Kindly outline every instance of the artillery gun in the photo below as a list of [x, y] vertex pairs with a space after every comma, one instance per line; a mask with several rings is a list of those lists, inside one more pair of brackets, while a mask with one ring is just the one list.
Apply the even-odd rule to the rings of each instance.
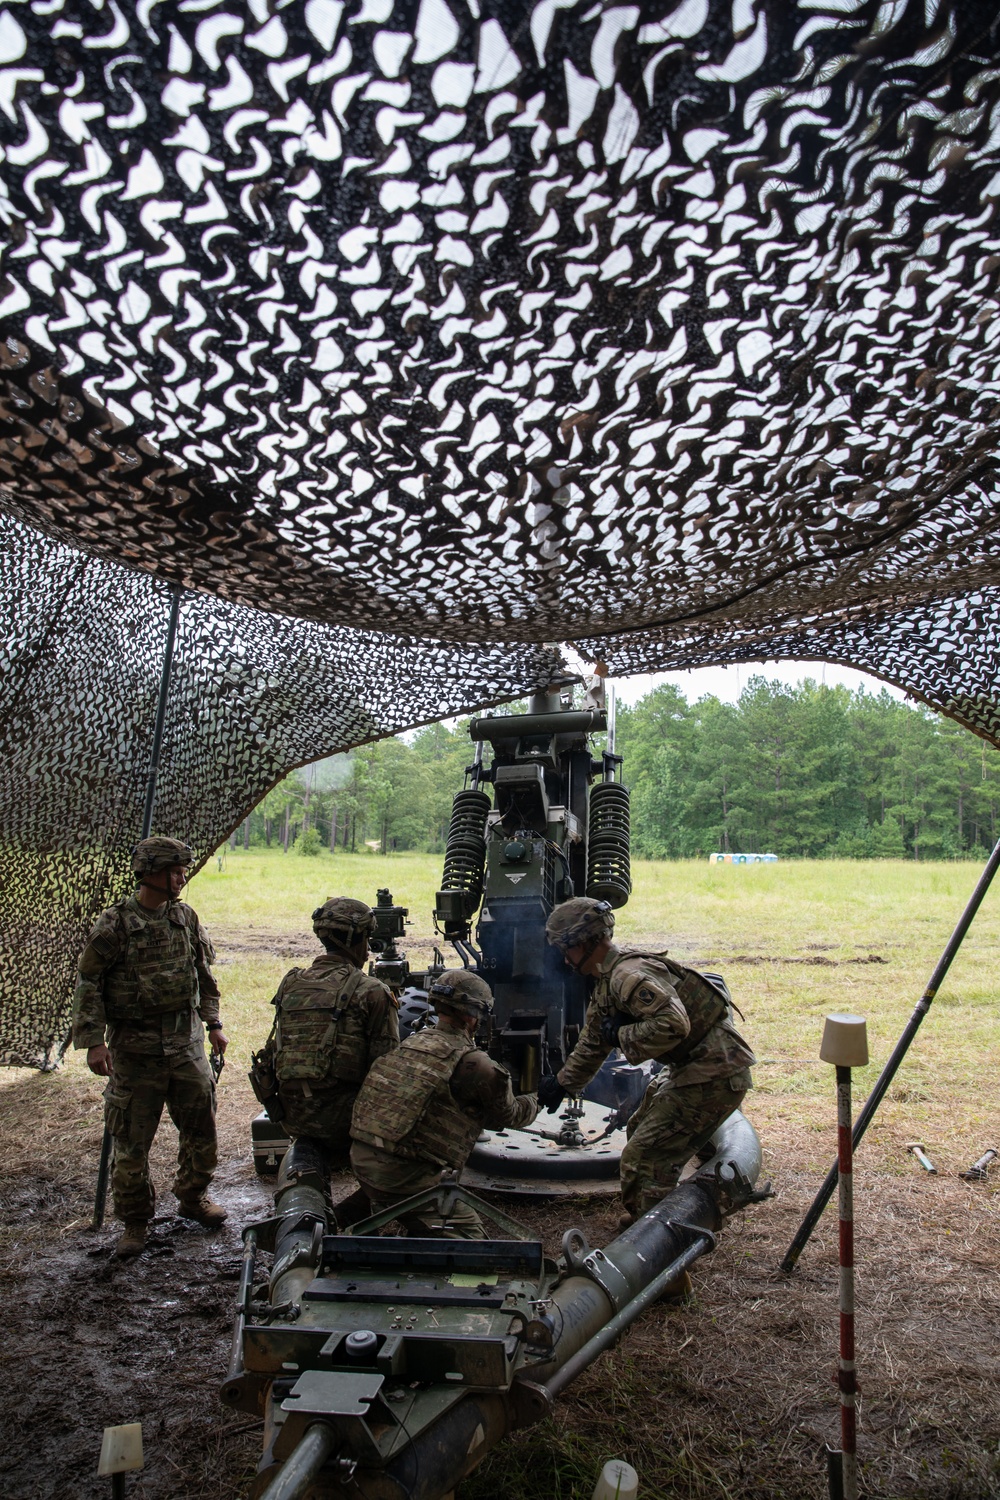
[[[582, 707], [573, 706], [574, 677], [533, 696], [527, 713], [473, 718], [468, 729], [475, 748], [464, 788], [455, 795], [434, 914], [435, 930], [454, 948], [462, 964], [480, 971], [494, 993], [494, 1011], [477, 1036], [477, 1043], [510, 1070], [515, 1092], [533, 1092], [542, 1073], [558, 1071], [577, 1041], [586, 1013], [587, 985], [546, 942], [545, 921], [555, 905], [584, 893], [620, 909], [630, 897], [629, 795], [621, 780], [622, 758], [615, 753], [613, 695], [609, 705], [602, 677], [587, 680]], [[613, 1053], [579, 1099], [569, 1099], [548, 1130], [541, 1121], [527, 1130], [484, 1132], [464, 1172], [463, 1181], [477, 1188], [546, 1196], [616, 1191], [625, 1122], [642, 1097], [650, 1072]], [[426, 990], [433, 970], [412, 976], [401, 997], [401, 1030], [426, 1022]], [[606, 749], [595, 757], [591, 736], [606, 732]]]
[[[761, 1164], [760, 1144], [749, 1121], [737, 1110], [715, 1133], [696, 1172], [604, 1249], [591, 1249], [581, 1229], [567, 1229], [558, 1261], [548, 1260], [538, 1239], [496, 1207], [449, 1183], [336, 1233], [329, 1232], [324, 1163], [310, 1162], [301, 1142], [281, 1170], [273, 1218], [247, 1226], [229, 1367], [220, 1395], [227, 1406], [264, 1419], [264, 1450], [252, 1493], [259, 1500], [350, 1500], [443, 1500], [511, 1430], [546, 1418], [558, 1393], [609, 1347], [688, 1265], [715, 1246], [717, 1233], [728, 1216], [770, 1193], [755, 1190]], [[452, 1197], [464, 1197], [501, 1231], [497, 1238], [474, 1241], [391, 1237], [378, 1232], [399, 1212], [434, 1201], [445, 1216]], [[254, 1297], [255, 1264], [259, 1251], [273, 1255], [264, 1301]]]
[[[621, 908], [631, 895], [629, 794], [621, 779], [622, 757], [615, 753], [614, 699], [599, 676], [586, 680], [582, 706], [573, 705], [573, 688], [581, 679], [569, 677], [530, 699], [528, 713], [474, 718], [468, 727], [475, 751], [452, 807], [441, 882], [434, 908], [435, 932], [453, 947], [461, 964], [483, 974], [494, 994], [494, 1012], [478, 1033], [476, 1042], [510, 1070], [515, 1092], [533, 1092], [542, 1073], [558, 1071], [576, 1043], [585, 1018], [588, 986], [545, 941], [545, 922], [555, 905], [582, 893]], [[642, 1099], [651, 1065], [634, 1066], [614, 1052], [579, 1097], [567, 1099], [558, 1116], [545, 1116], [526, 1130], [483, 1132], [464, 1171], [463, 1182], [481, 1190], [547, 1196], [615, 1193], [626, 1121]], [[426, 994], [430, 983], [446, 964], [438, 947], [428, 969], [413, 973], [400, 946], [409, 912], [383, 887], [375, 897], [371, 971], [400, 997], [400, 1036], [435, 1020]], [[262, 1113], [253, 1123], [254, 1155], [260, 1172], [274, 1171], [287, 1144], [285, 1133]], [[592, 736], [606, 733], [605, 749], [595, 756]]]

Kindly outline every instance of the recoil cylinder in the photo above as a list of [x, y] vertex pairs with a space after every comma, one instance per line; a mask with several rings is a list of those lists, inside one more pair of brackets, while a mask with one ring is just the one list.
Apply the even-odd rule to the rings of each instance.
[[608, 901], [612, 908], [619, 908], [626, 903], [631, 891], [630, 866], [630, 807], [628, 790], [618, 782], [600, 782], [590, 789], [586, 896]]
[[442, 884], [438, 897], [436, 917], [444, 924], [471, 918], [483, 897], [487, 820], [492, 804], [488, 795], [480, 790], [466, 789], [455, 794], [446, 845]]

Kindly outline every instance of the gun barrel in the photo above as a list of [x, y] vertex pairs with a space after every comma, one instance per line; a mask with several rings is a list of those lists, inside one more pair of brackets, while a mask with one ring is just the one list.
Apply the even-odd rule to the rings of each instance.
[[472, 720], [469, 728], [470, 736], [474, 741], [518, 738], [542, 735], [590, 734], [604, 731], [607, 727], [607, 712], [595, 710], [572, 710], [560, 712], [477, 718]]

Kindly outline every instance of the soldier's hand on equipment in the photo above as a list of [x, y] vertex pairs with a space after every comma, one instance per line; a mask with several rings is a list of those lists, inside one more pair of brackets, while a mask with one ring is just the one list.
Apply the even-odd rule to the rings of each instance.
[[87, 1049], [87, 1064], [89, 1068], [95, 1075], [109, 1077], [111, 1073], [110, 1057], [106, 1044], [101, 1043]]
[[621, 1010], [616, 1009], [613, 1013], [602, 1018], [600, 1025], [600, 1033], [602, 1041], [606, 1044], [614, 1047], [618, 1047], [618, 1035], [621, 1027], [632, 1023], [634, 1018]]
[[220, 1028], [210, 1030], [209, 1034], [212, 1051], [220, 1054], [224, 1054], [228, 1045], [228, 1040], [225, 1034]]
[[555, 1074], [547, 1074], [540, 1078], [537, 1090], [537, 1096], [540, 1107], [545, 1107], [550, 1114], [555, 1112], [566, 1097], [566, 1091], [558, 1081]]

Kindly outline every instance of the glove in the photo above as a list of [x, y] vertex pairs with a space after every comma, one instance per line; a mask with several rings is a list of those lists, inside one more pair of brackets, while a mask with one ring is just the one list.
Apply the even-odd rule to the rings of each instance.
[[547, 1074], [540, 1078], [537, 1090], [537, 1096], [540, 1107], [546, 1107], [550, 1114], [555, 1112], [566, 1097], [566, 1092], [554, 1074]]
[[600, 1025], [600, 1035], [603, 1043], [617, 1048], [620, 1028], [633, 1023], [634, 1018], [630, 1015], [617, 1009], [612, 1013], [602, 1018]]

